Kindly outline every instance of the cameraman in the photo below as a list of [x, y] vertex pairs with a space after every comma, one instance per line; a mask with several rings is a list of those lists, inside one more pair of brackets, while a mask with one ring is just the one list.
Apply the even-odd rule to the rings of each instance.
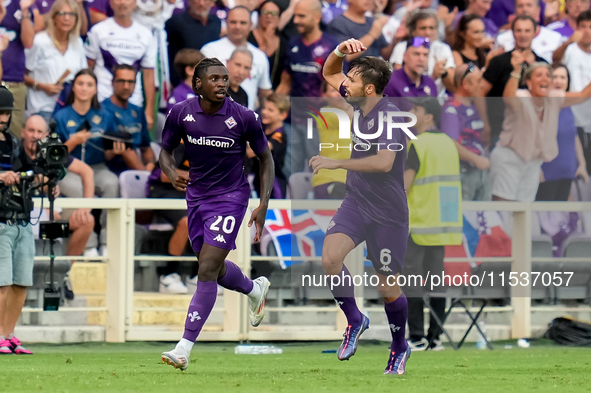
[[[25, 301], [27, 288], [33, 284], [33, 274], [35, 247], [32, 229], [30, 223], [23, 225], [13, 223], [4, 218], [0, 217], [0, 354], [31, 354], [31, 352], [23, 347], [20, 342], [13, 334], [14, 329]], [[20, 183], [20, 179], [16, 172], [21, 171], [21, 164], [19, 158], [19, 141], [9, 128], [14, 109], [14, 99], [12, 93], [4, 87], [0, 85], [0, 141], [1, 167], [0, 180], [4, 183], [3, 187], [15, 185]]]
[[[82, 255], [86, 244], [94, 228], [94, 217], [91, 213], [91, 209], [82, 208], [74, 210], [64, 210], [59, 218], [56, 213], [56, 219], [69, 220], [69, 228], [72, 232], [67, 246], [66, 255]], [[37, 150], [37, 143], [48, 135], [48, 126], [42, 116], [34, 115], [27, 120], [21, 133], [22, 139], [20, 158], [22, 165], [22, 170], [26, 171], [34, 169]], [[83, 198], [94, 198], [94, 174], [92, 168], [88, 165], [70, 155], [68, 164], [65, 165], [68, 171], [81, 177], [83, 188]]]

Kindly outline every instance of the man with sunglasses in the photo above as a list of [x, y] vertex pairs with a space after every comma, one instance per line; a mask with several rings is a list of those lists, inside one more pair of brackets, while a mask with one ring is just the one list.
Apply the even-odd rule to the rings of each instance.
[[[113, 149], [104, 151], [108, 168], [117, 175], [126, 170], [142, 170], [153, 171], [155, 163], [155, 154], [150, 146], [151, 142], [144, 112], [141, 108], [129, 102], [129, 98], [133, 94], [136, 82], [136, 70], [130, 65], [123, 64], [113, 67], [113, 95], [105, 100], [101, 104], [106, 111], [112, 113], [119, 132], [128, 133], [132, 141], [126, 148], [126, 142], [118, 141], [113, 141]], [[135, 149], [140, 149], [142, 157], [138, 157]]]
[[461, 167], [462, 200], [491, 200], [490, 186], [488, 177], [489, 159], [485, 156], [486, 151], [482, 138], [484, 125], [473, 99], [479, 95], [482, 72], [474, 63], [460, 65], [456, 70], [455, 83], [456, 87], [455, 98], [451, 98], [443, 105], [440, 123], [441, 130], [454, 140], [459, 154]]
[[[347, 318], [348, 326], [338, 353], [338, 360], [347, 360], [355, 354], [360, 336], [369, 326], [369, 320], [358, 308], [355, 301], [352, 277], [343, 262], [347, 254], [362, 242], [367, 241], [368, 257], [376, 271], [379, 283], [377, 288], [385, 303], [385, 309], [392, 336], [389, 359], [384, 374], [404, 375], [410, 351], [405, 339], [405, 329], [408, 312], [407, 300], [398, 285], [397, 278], [402, 269], [408, 236], [408, 212], [406, 195], [404, 187], [404, 164], [406, 156], [406, 137], [401, 128], [393, 128], [391, 133], [383, 132], [373, 140], [369, 136], [379, 130], [385, 131], [386, 125], [380, 123], [385, 112], [398, 112], [398, 108], [382, 96], [391, 74], [389, 63], [377, 57], [357, 57], [367, 49], [361, 40], [350, 39], [341, 43], [328, 57], [322, 73], [328, 84], [339, 91], [353, 107], [357, 124], [352, 126], [352, 139], [357, 147], [352, 150], [350, 159], [334, 159], [324, 156], [315, 156], [309, 161], [315, 175], [321, 169], [347, 169], [347, 194], [340, 207], [328, 226], [322, 252], [322, 263], [326, 274], [340, 279], [338, 285], [331, 287], [331, 292]], [[343, 63], [347, 55], [358, 56], [350, 63], [348, 74], [343, 74]], [[404, 123], [404, 119], [393, 119], [398, 123]]]
[[[393, 72], [391, 77], [383, 93], [389, 97], [410, 97], [437, 96], [437, 88], [433, 79], [428, 76], [423, 74], [427, 67], [430, 45], [430, 39], [423, 37], [411, 37], [406, 42], [406, 51], [404, 55], [404, 63], [403, 67]], [[396, 105], [403, 110], [408, 110], [413, 106], [406, 100], [397, 100]]]

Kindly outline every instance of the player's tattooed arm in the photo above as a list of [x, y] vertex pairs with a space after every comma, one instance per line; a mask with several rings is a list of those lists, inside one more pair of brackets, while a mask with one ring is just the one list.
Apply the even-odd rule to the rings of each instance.
[[184, 171], [177, 171], [175, 165], [175, 161], [172, 152], [162, 149], [159, 156], [159, 160], [161, 168], [163, 172], [168, 178], [171, 182], [174, 188], [180, 191], [186, 192], [187, 186], [190, 180], [189, 174]]
[[254, 240], [255, 244], [259, 242], [262, 234], [266, 217], [269, 201], [274, 184], [275, 178], [275, 167], [272, 154], [269, 148], [266, 148], [263, 152], [257, 155], [260, 161], [260, 177], [261, 181], [260, 190], [261, 188], [260, 202], [259, 206], [254, 210], [248, 224], [250, 228], [254, 222], [256, 226], [256, 234]]
[[343, 63], [345, 59], [345, 55], [356, 54], [364, 52], [367, 49], [361, 41], [352, 38], [339, 44], [337, 48], [341, 55], [339, 56], [333, 51], [328, 57], [323, 68], [323, 76], [327, 82], [329, 84], [339, 92], [342, 83], [346, 77], [343, 71]]
[[310, 159], [309, 164], [313, 170], [313, 175], [317, 174], [320, 169], [344, 169], [358, 172], [373, 173], [377, 173], [381, 172], [385, 173], [391, 170], [396, 156], [396, 152], [385, 149], [379, 151], [374, 155], [358, 159], [346, 159], [336, 160], [321, 156], [315, 156]]

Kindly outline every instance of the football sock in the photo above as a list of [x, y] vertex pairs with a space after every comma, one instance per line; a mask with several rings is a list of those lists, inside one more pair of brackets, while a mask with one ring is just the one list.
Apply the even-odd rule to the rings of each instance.
[[231, 290], [248, 295], [253, 291], [254, 287], [259, 287], [254, 285], [253, 281], [244, 274], [238, 266], [229, 260], [225, 260], [226, 271], [225, 275], [217, 280], [218, 284], [227, 289]]
[[217, 281], [211, 281], [205, 282], [203, 281], [198, 281], [196, 291], [192, 298], [188, 311], [183, 338], [192, 342], [195, 342], [202, 328], [209, 316], [214, 306], [217, 296]]
[[180, 349], [184, 350], [187, 354], [190, 354], [194, 344], [195, 343], [184, 338], [182, 338], [177, 345], [175, 349]]
[[360, 325], [362, 321], [362, 314], [356, 304], [354, 292], [354, 287], [352, 277], [346, 266], [343, 265], [341, 272], [338, 276], [340, 277], [340, 285], [336, 286], [331, 286], [331, 291], [337, 303], [346, 316], [349, 325], [354, 326]]
[[385, 310], [387, 317], [392, 337], [391, 350], [397, 354], [401, 353], [407, 349], [407, 343], [405, 337], [405, 333], [408, 316], [408, 304], [406, 296], [402, 293], [396, 300], [390, 303], [385, 303]]

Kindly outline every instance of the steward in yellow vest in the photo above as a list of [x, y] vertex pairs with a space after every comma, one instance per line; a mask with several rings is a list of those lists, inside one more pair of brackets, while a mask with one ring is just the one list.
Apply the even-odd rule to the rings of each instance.
[[[441, 113], [441, 106], [435, 97], [408, 98], [414, 105], [411, 111], [417, 118], [415, 129], [418, 138], [410, 141], [404, 176], [409, 208], [409, 222], [410, 230], [403, 272], [403, 276], [418, 275], [424, 280], [433, 275], [441, 276], [444, 271], [444, 245], [457, 245], [462, 243], [463, 216], [461, 206], [462, 197], [461, 188], [459, 155], [454, 141], [445, 134], [438, 130]], [[441, 330], [434, 318], [430, 319], [428, 334], [424, 337], [423, 295], [430, 282], [425, 282], [425, 286], [407, 286], [405, 290], [408, 299], [409, 315], [409, 344], [414, 352], [427, 349], [440, 350], [444, 347], [439, 339]], [[445, 298], [431, 298], [430, 302], [434, 311], [442, 321], [445, 313]]]

